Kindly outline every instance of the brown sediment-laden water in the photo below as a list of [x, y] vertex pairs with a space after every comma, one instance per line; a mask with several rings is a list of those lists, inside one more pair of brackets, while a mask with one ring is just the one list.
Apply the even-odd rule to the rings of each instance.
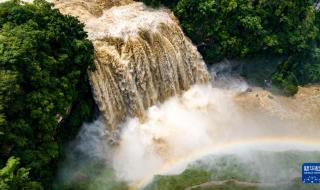
[[89, 39], [92, 40], [95, 48], [95, 62], [96, 70], [89, 74], [95, 100], [106, 121], [108, 127], [111, 132], [116, 130], [119, 123], [129, 116], [137, 116], [143, 119], [145, 109], [180, 93], [185, 90], [189, 89], [191, 85], [198, 83], [206, 83], [210, 79], [205, 65], [200, 54], [190, 41], [183, 33], [179, 25], [177, 20], [170, 11], [165, 9], [155, 10], [146, 7], [143, 3], [139, 3], [128, 1], [57, 1], [56, 6], [64, 13], [79, 17], [79, 19], [85, 23], [85, 29], [88, 33]]
[[[293, 150], [312, 151], [320, 151], [320, 86], [314, 85], [299, 88], [298, 94], [293, 97], [287, 97], [273, 94], [263, 89], [250, 86], [245, 82], [231, 78], [226, 86], [216, 85], [215, 74], [211, 76], [197, 49], [184, 34], [172, 12], [166, 8], [155, 9], [149, 8], [142, 4], [128, 0], [115, 1], [99, 0], [94, 1], [66, 0], [54, 1], [56, 8], [60, 9], [62, 13], [76, 16], [84, 23], [89, 39], [93, 42], [95, 49], [95, 62], [96, 70], [89, 73], [91, 85], [95, 100], [101, 113], [101, 118], [91, 124], [85, 124], [75, 144], [82, 151], [87, 151], [98, 158], [105, 159], [107, 164], [111, 167], [117, 178], [125, 181], [134, 189], [140, 189], [152, 181], [154, 175], [178, 173], [184, 170], [188, 164], [207, 155], [236, 154], [247, 155], [249, 150], [260, 150], [276, 152]], [[106, 141], [108, 134], [119, 131], [119, 143], [115, 146], [110, 146]], [[235, 183], [255, 186], [260, 183], [242, 182]], [[260, 184], [269, 184], [263, 180]]]

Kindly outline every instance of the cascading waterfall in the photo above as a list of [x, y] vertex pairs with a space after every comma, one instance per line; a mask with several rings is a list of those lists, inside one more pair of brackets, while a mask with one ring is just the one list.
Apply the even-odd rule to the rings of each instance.
[[[128, 1], [96, 1], [93, 7], [93, 2], [76, 2], [72, 2], [88, 11], [87, 13], [82, 12], [80, 18], [85, 24], [85, 29], [88, 33], [89, 39], [93, 41], [96, 59], [95, 62], [96, 70], [90, 73], [90, 80], [96, 102], [106, 121], [107, 126], [111, 132], [117, 131], [118, 124], [127, 117], [136, 116], [143, 120], [145, 109], [178, 94], [185, 90], [189, 89], [191, 85], [198, 83], [208, 83], [209, 77], [206, 66], [196, 48], [185, 36], [180, 28], [178, 23], [172, 13], [165, 9], [155, 10], [148, 8], [141, 3], [128, 3]], [[63, 1], [56, 4], [65, 13], [77, 16], [78, 13], [68, 8], [69, 1]], [[106, 9], [104, 9], [113, 5], [122, 5]], [[98, 10], [90, 11], [94, 8]]]
[[[89, 74], [95, 100], [103, 117], [90, 124], [85, 124], [77, 137], [67, 149], [67, 158], [60, 169], [58, 182], [69, 185], [76, 184], [93, 176], [91, 189], [111, 190], [124, 188], [118, 187], [117, 180], [122, 180], [128, 183], [132, 189], [141, 189], [151, 182], [155, 174], [177, 174], [184, 170], [189, 164], [207, 155], [226, 155], [239, 154], [242, 159], [257, 162], [253, 169], [261, 168], [273, 170], [266, 177], [264, 172], [257, 174], [261, 183], [270, 182], [268, 177], [278, 175], [275, 165], [284, 165], [272, 159], [267, 166], [262, 166], [259, 159], [247, 153], [254, 150], [263, 150], [279, 152], [288, 150], [319, 151], [320, 121], [318, 116], [320, 112], [319, 86], [301, 88], [294, 99], [273, 95], [266, 91], [254, 87], [248, 91], [248, 86], [244, 81], [228, 76], [209, 84], [210, 75], [197, 49], [184, 35], [174, 15], [168, 10], [163, 8], [156, 10], [147, 7], [142, 4], [128, 0], [56, 0], [55, 5], [62, 13], [77, 16], [85, 25], [85, 29], [95, 48], [95, 60], [96, 70]], [[106, 125], [109, 132], [115, 133], [121, 125], [123, 129], [119, 135], [121, 140], [117, 146], [111, 146], [106, 137]], [[105, 164], [97, 174], [89, 170], [97, 159]], [[298, 176], [288, 176], [286, 172], [282, 179], [290, 181]], [[310, 161], [319, 160], [318, 153]], [[279, 182], [270, 180], [272, 184]], [[213, 72], [212, 77], [218, 76]]]

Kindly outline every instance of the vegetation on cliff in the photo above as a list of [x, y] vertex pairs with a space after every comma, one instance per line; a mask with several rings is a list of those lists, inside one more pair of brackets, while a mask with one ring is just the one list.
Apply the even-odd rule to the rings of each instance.
[[[90, 99], [90, 90], [88, 86], [87, 71], [93, 66], [93, 44], [86, 39], [87, 35], [83, 30], [83, 26], [76, 18], [69, 16], [64, 16], [57, 10], [53, 9], [52, 5], [43, 0], [35, 0], [33, 4], [23, 3], [19, 1], [10, 1], [0, 4], [0, 140], [0, 166], [1, 170], [0, 177], [1, 184], [4, 189], [22, 189], [22, 187], [36, 184], [37, 188], [33, 187], [28, 189], [41, 189], [41, 184], [36, 182], [29, 182], [31, 180], [40, 182], [46, 186], [50, 185], [61, 150], [61, 144], [67, 139], [71, 137], [85, 119], [92, 115], [93, 103]], [[76, 112], [71, 112], [76, 109]]]

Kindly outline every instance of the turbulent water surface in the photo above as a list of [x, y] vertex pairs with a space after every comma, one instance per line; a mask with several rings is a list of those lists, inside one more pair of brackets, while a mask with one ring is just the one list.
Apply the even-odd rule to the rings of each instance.
[[[105, 124], [100, 120], [84, 126], [79, 136], [71, 147], [72, 151], [81, 152], [93, 159], [103, 160], [106, 165], [111, 168], [116, 179], [127, 182], [133, 190], [145, 187], [153, 180], [153, 176], [158, 174], [167, 175], [178, 174], [188, 168], [190, 163], [200, 160], [205, 160], [200, 167], [212, 168], [222, 173], [230, 170], [236, 172], [238, 166], [250, 182], [252, 175], [259, 177], [258, 183], [273, 183], [275, 178], [288, 183], [300, 176], [300, 167], [302, 163], [310, 161], [314, 162], [320, 159], [319, 130], [320, 122], [318, 116], [320, 109], [319, 86], [313, 86], [302, 88], [294, 98], [290, 98], [273, 95], [259, 88], [253, 88], [251, 92], [247, 91], [248, 86], [245, 82], [229, 77], [227, 82], [222, 85], [196, 85], [181, 95], [173, 97], [161, 104], [149, 108], [143, 121], [138, 118], [130, 118], [120, 125], [122, 129], [119, 146], [110, 146], [105, 136]], [[72, 175], [66, 176], [68, 180], [76, 179], [82, 175], [86, 175], [87, 168], [70, 167], [69, 162], [63, 171]], [[208, 155], [212, 155], [228, 160], [230, 155], [236, 155], [237, 161], [227, 161], [228, 165], [219, 165], [222, 159], [200, 159]], [[94, 182], [101, 189], [113, 189], [108, 182], [110, 176], [103, 175], [104, 182]], [[79, 159], [70, 159], [73, 164], [79, 162]], [[242, 164], [249, 165], [253, 163], [250, 168], [243, 168]], [[264, 154], [269, 156], [267, 160], [262, 159]], [[288, 151], [301, 151], [297, 153], [285, 153]], [[219, 81], [213, 81], [214, 84], [219, 84]], [[284, 168], [278, 173], [279, 167]], [[70, 157], [77, 155], [73, 152]], [[226, 171], [222, 168], [229, 168]]]
[[[85, 23], [85, 29], [88, 33], [89, 37], [93, 42], [95, 47], [96, 64], [96, 71], [90, 73], [90, 79], [92, 86], [95, 99], [111, 132], [116, 130], [120, 122], [124, 120], [127, 116], [137, 116], [143, 119], [145, 109], [190, 88], [191, 85], [198, 83], [206, 83], [209, 79], [206, 67], [199, 53], [189, 40], [184, 35], [172, 13], [165, 9], [155, 10], [148, 8], [141, 3], [128, 3], [128, 1], [97, 1], [93, 2], [79, 1], [59, 1], [57, 7], [61, 8], [63, 12], [77, 16]], [[76, 7], [81, 7], [78, 9], [73, 9]], [[121, 6], [112, 6], [113, 5], [123, 5]]]
[[[302, 87], [294, 98], [278, 96], [259, 88], [251, 87], [239, 77], [219, 76], [215, 67], [211, 72], [211, 77], [198, 51], [184, 35], [172, 13], [166, 9], [155, 10], [130, 0], [116, 1], [97, 0], [97, 1], [61, 0], [54, 3], [64, 14], [76, 15], [85, 25], [85, 29], [95, 46], [96, 70], [90, 73], [90, 79], [95, 99], [101, 112], [101, 117], [93, 123], [84, 125], [77, 138], [69, 146], [66, 160], [61, 166], [59, 180], [66, 184], [78, 184], [91, 178], [90, 189], [126, 189], [126, 183], [133, 189], [147, 188], [156, 174], [178, 174], [185, 170], [190, 163], [209, 156], [237, 155], [242, 163], [256, 163], [252, 170], [269, 168], [270, 172], [253, 174], [260, 177], [254, 180], [258, 183], [270, 183], [270, 175], [288, 181], [295, 179], [299, 174], [299, 168], [304, 159], [298, 159], [282, 173], [275, 172], [277, 167], [283, 166], [284, 161], [274, 159], [269, 162], [261, 162], [261, 156], [256, 156], [256, 151], [263, 151], [272, 158], [278, 153], [289, 151], [304, 151], [311, 155], [304, 161], [313, 161], [320, 160], [319, 154], [311, 152], [320, 152], [320, 94], [320, 86]], [[117, 145], [109, 145], [110, 133], [119, 131], [119, 141]], [[204, 165], [214, 168], [217, 159], [205, 159]], [[292, 154], [286, 154], [289, 158]]]

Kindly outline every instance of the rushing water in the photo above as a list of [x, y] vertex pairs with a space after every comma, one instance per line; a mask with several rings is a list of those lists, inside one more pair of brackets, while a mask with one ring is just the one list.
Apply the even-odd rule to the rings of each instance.
[[[261, 151], [273, 153], [295, 150], [310, 152], [314, 151], [319, 152], [320, 122], [318, 117], [320, 101], [318, 97], [320, 87], [309, 87], [301, 90], [295, 99], [275, 96], [259, 88], [253, 88], [253, 92], [247, 92], [248, 85], [244, 82], [230, 77], [224, 77], [222, 81], [213, 81], [213, 85], [196, 85], [181, 95], [170, 98], [162, 104], [155, 105], [149, 108], [143, 121], [136, 117], [130, 118], [121, 124], [120, 143], [116, 146], [110, 146], [105, 135], [105, 124], [99, 120], [91, 124], [86, 124], [71, 148], [91, 156], [91, 159], [103, 160], [113, 171], [116, 179], [126, 181], [134, 189], [139, 189], [152, 181], [154, 174], [178, 174], [187, 168], [189, 164], [208, 155], [237, 155], [247, 163], [252, 161], [261, 168], [263, 164], [260, 157], [254, 157], [256, 151]], [[288, 168], [281, 173], [281, 179], [289, 180], [299, 175], [299, 167], [303, 158], [291, 165], [294, 169]], [[284, 161], [274, 159], [263, 166], [270, 170], [269, 175], [277, 176], [276, 170]], [[303, 161], [315, 161], [320, 159], [319, 154], [314, 154], [314, 156]], [[73, 175], [78, 176], [79, 168], [71, 168]], [[98, 186], [102, 189], [108, 189], [108, 184]], [[290, 172], [294, 171], [294, 176], [284, 176]], [[260, 172], [262, 180], [267, 175]], [[72, 162], [79, 162], [75, 158]], [[67, 172], [71, 169], [67, 167]]]
[[113, 132], [117, 129], [119, 124], [128, 116], [137, 116], [143, 120], [145, 109], [172, 96], [179, 94], [184, 90], [189, 89], [191, 85], [198, 83], [204, 83], [208, 82], [209, 76], [205, 65], [198, 51], [184, 35], [173, 15], [167, 10], [162, 9], [158, 10], [149, 9], [141, 3], [132, 3], [122, 6], [115, 6], [109, 9], [104, 9], [99, 16], [93, 16], [89, 14], [84, 21], [86, 25], [84, 29], [88, 32], [89, 38], [94, 43], [96, 60], [95, 59], [96, 70], [90, 74], [90, 79], [93, 90], [95, 100], [108, 125], [109, 130]]
[[[185, 37], [172, 13], [165, 9], [154, 10], [146, 7], [141, 3], [133, 3], [129, 1], [99, 1], [61, 0], [55, 4], [63, 13], [77, 16], [86, 24], [85, 28], [94, 44], [96, 57], [96, 71], [89, 73], [95, 99], [101, 112], [101, 117], [92, 124], [85, 124], [78, 136], [67, 150], [67, 158], [60, 171], [60, 177], [70, 183], [76, 183], [93, 175], [99, 179], [93, 189], [115, 189], [114, 181], [119, 180], [125, 181], [134, 189], [142, 188], [151, 181], [155, 174], [173, 174], [182, 172], [189, 164], [207, 155], [236, 154], [249, 161], [248, 152], [259, 150], [263, 151], [280, 152], [293, 150], [320, 151], [320, 122], [319, 117], [320, 109], [319, 86], [302, 88], [295, 98], [276, 96], [258, 88], [251, 87], [238, 77], [226, 76], [217, 76], [216, 68], [212, 69], [210, 82], [210, 75], [200, 55], [190, 41]], [[103, 161], [102, 168], [108, 168], [107, 173], [102, 174], [88, 169], [96, 160]], [[109, 142], [110, 134], [119, 130], [119, 144], [111, 146]], [[267, 166], [272, 168], [276, 160]], [[314, 160], [319, 159], [315, 154]]]

